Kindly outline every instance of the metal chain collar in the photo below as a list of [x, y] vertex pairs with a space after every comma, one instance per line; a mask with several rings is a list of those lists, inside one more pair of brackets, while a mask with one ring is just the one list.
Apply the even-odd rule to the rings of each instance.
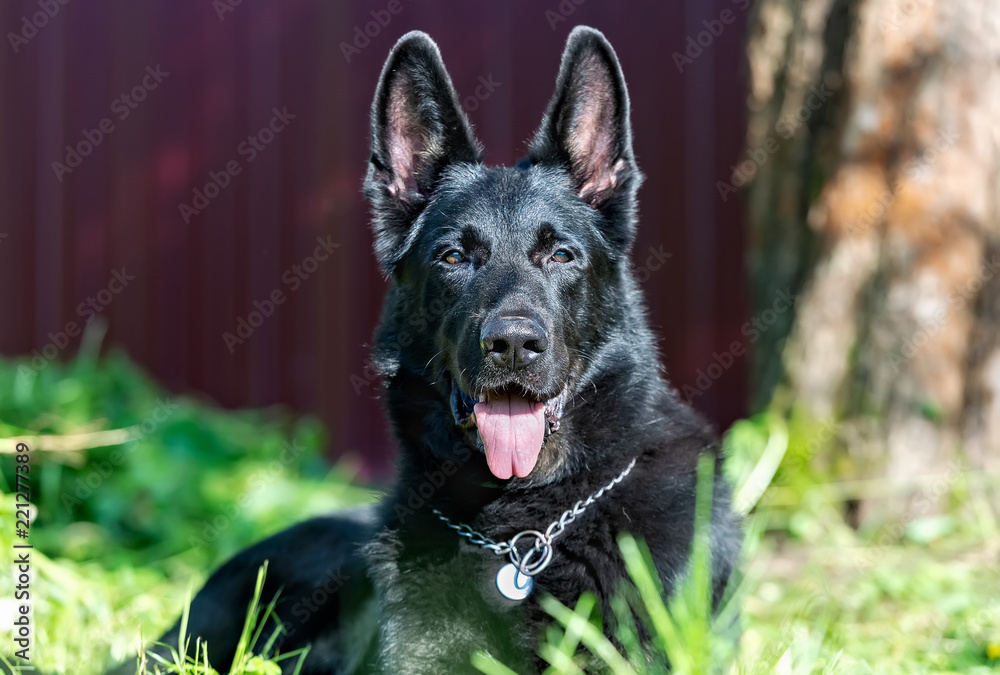
[[[564, 533], [566, 527], [573, 522], [591, 505], [627, 477], [635, 465], [637, 458], [633, 458], [623, 471], [609, 483], [583, 500], [577, 501], [572, 508], [565, 511], [558, 520], [552, 522], [543, 533], [535, 530], [524, 530], [513, 536], [510, 540], [498, 543], [463, 523], [455, 524], [436, 508], [431, 511], [450, 528], [456, 531], [459, 536], [467, 538], [471, 543], [491, 551], [497, 555], [508, 555], [512, 564], [517, 567], [521, 574], [532, 577], [544, 570], [552, 560], [553, 552], [553, 540]], [[523, 554], [518, 549], [518, 542], [530, 543], [532, 537], [534, 544]]]

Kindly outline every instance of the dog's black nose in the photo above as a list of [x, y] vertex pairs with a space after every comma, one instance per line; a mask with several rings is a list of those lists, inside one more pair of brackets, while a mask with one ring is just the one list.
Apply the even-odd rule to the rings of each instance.
[[525, 367], [543, 353], [548, 348], [548, 341], [545, 332], [539, 323], [533, 319], [524, 317], [504, 317], [488, 321], [483, 327], [480, 344], [484, 356], [507, 368], [518, 369]]

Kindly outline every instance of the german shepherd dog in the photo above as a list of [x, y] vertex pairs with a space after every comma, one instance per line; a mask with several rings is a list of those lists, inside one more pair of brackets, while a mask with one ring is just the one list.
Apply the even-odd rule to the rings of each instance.
[[[363, 191], [372, 204], [375, 258], [392, 283], [375, 340], [375, 356], [400, 454], [398, 484], [377, 507], [301, 523], [237, 555], [217, 571], [193, 600], [186, 634], [207, 642], [210, 661], [222, 673], [230, 667], [260, 565], [269, 562], [263, 600], [277, 596], [276, 613], [283, 627], [275, 645], [284, 653], [309, 646], [301, 673], [423, 674], [473, 672], [469, 656], [480, 649], [521, 673], [540, 671], [536, 642], [548, 619], [538, 600], [546, 593], [569, 605], [587, 590], [597, 595], [610, 636], [610, 599], [627, 573], [615, 536], [631, 532], [647, 543], [666, 593], [685, 575], [693, 535], [697, 461], [705, 452], [715, 457], [716, 475], [711, 531], [713, 590], [717, 604], [737, 559], [741, 531], [721, 475], [718, 439], [665, 381], [629, 258], [636, 228], [636, 193], [642, 179], [633, 154], [627, 90], [616, 54], [601, 32], [580, 26], [569, 35], [552, 99], [524, 160], [515, 167], [487, 167], [434, 41], [420, 31], [407, 34], [392, 48], [378, 83], [371, 115], [372, 148]], [[160, 640], [177, 646], [178, 626]]]

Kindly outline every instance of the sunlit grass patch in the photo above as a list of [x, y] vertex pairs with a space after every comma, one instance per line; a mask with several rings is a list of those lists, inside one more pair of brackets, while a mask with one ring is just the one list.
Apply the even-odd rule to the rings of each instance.
[[[842, 517], [844, 500], [870, 496], [891, 498], [926, 487], [867, 482], [839, 483], [809, 456], [815, 440], [832, 436], [828, 428], [789, 427], [771, 415], [738, 422], [726, 436], [727, 473], [738, 509], [747, 513], [742, 572], [713, 619], [707, 589], [707, 536], [696, 537], [690, 572], [673, 598], [664, 599], [641, 542], [626, 536], [619, 541], [631, 577], [612, 606], [612, 616], [601, 616], [592, 595], [583, 595], [571, 608], [542, 599], [553, 620], [539, 647], [551, 673], [664, 673], [668, 662], [679, 672], [743, 674], [1000, 673], [1000, 478], [957, 472], [937, 497], [942, 509], [855, 530]], [[148, 645], [173, 624], [208, 573], [235, 551], [307, 517], [375, 499], [374, 491], [357, 487], [349, 463], [330, 469], [323, 460], [324, 433], [319, 423], [277, 410], [228, 412], [185, 397], [171, 397], [120, 354], [98, 359], [95, 350], [69, 364], [51, 363], [29, 382], [17, 378], [18, 362], [0, 360], [0, 436], [40, 439], [32, 442], [32, 598], [35, 639], [32, 659], [41, 672], [95, 675], [114, 663], [137, 658], [139, 644]], [[246, 645], [232, 673], [277, 675], [278, 662], [251, 654], [250, 643], [266, 650], [271, 635], [256, 634], [273, 598], [259, 598], [249, 615]], [[9, 551], [15, 540], [11, 454], [0, 454], [0, 549]], [[0, 655], [12, 655], [13, 577], [0, 574]], [[160, 663], [146, 656], [146, 669], [186, 675], [208, 672], [195, 643], [189, 659]], [[507, 675], [511, 672], [484, 653], [472, 659], [480, 672]], [[707, 472], [699, 494], [698, 523], [705, 529]], [[169, 397], [169, 416], [148, 424]], [[607, 622], [614, 622], [614, 641], [602, 635]], [[644, 649], [639, 634], [653, 636]]]

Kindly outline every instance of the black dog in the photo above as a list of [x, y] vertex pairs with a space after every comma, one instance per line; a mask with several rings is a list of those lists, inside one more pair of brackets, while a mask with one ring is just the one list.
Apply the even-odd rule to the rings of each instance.
[[[628, 257], [635, 233], [635, 194], [642, 179], [633, 156], [627, 91], [615, 53], [599, 31], [579, 27], [569, 36], [554, 94], [525, 162], [513, 169], [482, 166], [481, 153], [434, 43], [423, 33], [409, 33], [393, 49], [382, 72], [372, 110], [372, 153], [364, 190], [373, 207], [376, 257], [393, 282], [375, 341], [390, 417], [401, 448], [399, 484], [378, 508], [302, 523], [242, 553], [217, 570], [193, 602], [188, 634], [206, 639], [212, 664], [223, 672], [230, 664], [259, 565], [269, 560], [265, 601], [280, 590], [277, 612], [286, 631], [278, 643], [283, 652], [310, 645], [303, 673], [380, 672], [398, 674], [471, 672], [470, 654], [482, 649], [520, 672], [537, 671], [536, 642], [547, 617], [537, 602], [545, 592], [570, 605], [585, 591], [595, 591], [610, 625], [609, 600], [626, 572], [616, 544], [616, 533], [628, 531], [646, 540], [667, 592], [685, 572], [693, 529], [696, 467], [700, 454], [718, 452], [717, 439], [665, 382]], [[715, 600], [719, 599], [737, 557], [740, 535], [721, 476], [717, 478], [711, 539]], [[176, 644], [177, 628], [162, 639]]]

